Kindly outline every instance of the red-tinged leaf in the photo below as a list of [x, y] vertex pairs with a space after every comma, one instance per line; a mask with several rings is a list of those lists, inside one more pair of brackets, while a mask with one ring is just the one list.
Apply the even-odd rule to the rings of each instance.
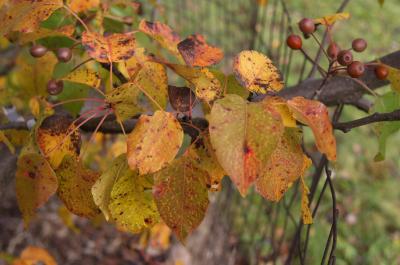
[[173, 161], [169, 166], [154, 174], [155, 186], [154, 184], [153, 192], [157, 207], [162, 219], [174, 232], [180, 241], [184, 242], [187, 236], [200, 224], [203, 219], [209, 203], [208, 198], [208, 193], [206, 183], [207, 173], [196, 166], [196, 162], [193, 159], [190, 154], [185, 154], [179, 158]]
[[181, 40], [178, 34], [173, 31], [169, 26], [160, 22], [150, 22], [142, 20], [139, 25], [139, 30], [144, 33], [148, 35], [155, 40], [160, 43], [161, 46], [167, 49], [176, 56], [181, 56], [177, 48], [178, 44]]
[[327, 107], [322, 103], [318, 101], [306, 99], [302, 97], [296, 97], [292, 99], [287, 101], [287, 105], [292, 112], [295, 119], [302, 123], [308, 125], [312, 130], [316, 141], [316, 145], [318, 149], [321, 153], [325, 154], [329, 160], [334, 161], [336, 160], [336, 140], [333, 134], [333, 130], [332, 125], [330, 121]]
[[56, 172], [59, 182], [58, 195], [64, 203], [68, 210], [77, 215], [89, 218], [95, 217], [100, 211], [95, 204], [92, 196], [91, 189], [99, 176], [100, 175], [96, 172], [84, 167], [76, 158], [66, 155]]
[[178, 44], [178, 49], [183, 58], [187, 65], [192, 66], [208, 66], [216, 64], [221, 61], [223, 57], [223, 53], [221, 49], [208, 45], [205, 40], [203, 36], [198, 34], [194, 34], [179, 43]]
[[279, 201], [289, 187], [289, 184], [298, 179], [303, 173], [304, 156], [301, 145], [302, 133], [300, 129], [294, 128], [286, 128], [276, 148], [267, 162], [265, 170], [261, 176], [256, 181], [256, 191], [269, 201]]
[[133, 131], [129, 134], [127, 142], [127, 154], [129, 166], [133, 170], [139, 169], [140, 174], [154, 173], [164, 167], [174, 159], [180, 148], [183, 138], [183, 132], [181, 126], [174, 116], [170, 113], [162, 111], [156, 111], [153, 116], [142, 115], [139, 119]]
[[104, 63], [125, 61], [131, 57], [135, 54], [136, 41], [133, 33], [118, 33], [110, 35], [105, 37], [97, 33], [89, 32], [82, 32], [82, 43], [89, 55], [89, 56], [98, 61]]
[[261, 177], [267, 163], [278, 144], [284, 130], [283, 124], [279, 114], [259, 103], [250, 103], [237, 95], [229, 94], [214, 103], [209, 119], [211, 143], [221, 166], [230, 177], [239, 190], [243, 197], [246, 195], [248, 189], [257, 178]]
[[4, 35], [9, 33], [13, 31], [17, 31], [26, 33], [35, 31], [40, 26], [40, 22], [48, 18], [54, 11], [63, 6], [63, 0], [10, 0], [1, 7], [0, 14], [0, 22], [1, 26], [0, 31], [0, 35]]
[[25, 151], [23, 150], [18, 160], [16, 175], [16, 191], [19, 208], [22, 213], [25, 224], [25, 227], [27, 227], [35, 213], [36, 209], [44, 205], [53, 194], [57, 191], [58, 183], [56, 175], [50, 165], [42, 155], [29, 151]]

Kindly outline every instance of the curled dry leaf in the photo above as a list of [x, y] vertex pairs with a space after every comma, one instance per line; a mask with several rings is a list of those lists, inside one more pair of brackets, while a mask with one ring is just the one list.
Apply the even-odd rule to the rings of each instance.
[[84, 167], [77, 159], [71, 156], [65, 156], [60, 166], [56, 171], [59, 183], [58, 195], [65, 205], [67, 209], [76, 215], [89, 218], [95, 217], [100, 211], [95, 204], [92, 196], [91, 189], [99, 176], [100, 175], [96, 172]]
[[89, 55], [91, 57], [99, 62], [107, 63], [112, 62], [118, 62], [127, 60], [135, 54], [136, 41], [133, 33], [118, 33], [107, 36], [106, 37], [94, 32], [82, 32], [82, 43]]
[[98, 88], [101, 82], [101, 79], [99, 74], [92, 70], [88, 69], [81, 68], [69, 73], [68, 75], [62, 78], [62, 80], [78, 83], [88, 85], [88, 86]]
[[314, 19], [314, 23], [328, 26], [332, 25], [337, 21], [342, 20], [346, 20], [350, 18], [350, 14], [346, 12], [341, 12], [343, 13], [338, 13], [331, 15], [325, 16], [321, 18]]
[[41, 22], [48, 18], [54, 11], [63, 6], [63, 0], [42, 0], [38, 1], [26, 0], [15, 0], [13, 1], [9, 1], [2, 6], [0, 12], [0, 22], [1, 26], [0, 31], [0, 35], [4, 35], [9, 33], [13, 31], [17, 31], [25, 33], [34, 31], [39, 28]]
[[221, 166], [230, 177], [239, 190], [243, 197], [245, 196], [250, 185], [259, 177], [261, 177], [265, 170], [265, 166], [273, 153], [284, 131], [284, 127], [279, 114], [259, 103], [249, 103], [238, 95], [228, 94], [224, 98], [219, 100], [214, 103], [209, 119], [210, 127], [209, 125], [211, 143]]
[[296, 128], [286, 128], [276, 148], [273, 152], [269, 160], [268, 160], [264, 171], [256, 181], [256, 191], [269, 201], [279, 201], [289, 187], [289, 184], [298, 179], [303, 173], [304, 156], [301, 145], [302, 141], [302, 133], [300, 129]]
[[171, 164], [160, 171], [154, 174], [154, 180], [155, 182], [153, 190], [154, 197], [157, 205], [158, 210], [162, 219], [173, 231], [181, 242], [184, 242], [187, 236], [200, 224], [204, 217], [209, 203], [208, 198], [208, 193], [206, 185], [207, 172], [199, 168], [190, 153], [187, 153], [175, 160]]
[[195, 34], [190, 36], [184, 40], [178, 43], [178, 49], [183, 58], [187, 65], [192, 66], [208, 66], [216, 64], [222, 60], [223, 54], [222, 50], [216, 47], [211, 46], [207, 44], [204, 37], [198, 34]]
[[70, 9], [76, 13], [87, 11], [87, 10], [98, 7], [100, 4], [100, 0], [70, 0], [68, 1]]
[[250, 50], [240, 52], [234, 59], [233, 70], [236, 78], [239, 82], [242, 85], [252, 92], [265, 94], [268, 91], [280, 91], [283, 87], [283, 83], [280, 76], [278, 69], [274, 66], [272, 62], [268, 57], [261, 53], [256, 51]]
[[179, 57], [180, 55], [177, 46], [181, 40], [178, 34], [173, 31], [169, 26], [160, 22], [151, 22], [142, 20], [139, 25], [139, 30], [144, 33], [148, 35], [155, 40], [160, 43], [160, 45], [168, 50], [173, 54]]
[[16, 180], [16, 192], [18, 205], [23, 217], [25, 223], [25, 227], [28, 227], [30, 221], [35, 214], [36, 209], [44, 205], [53, 194], [57, 191], [58, 183], [56, 175], [50, 165], [43, 156], [25, 148], [22, 150], [17, 163]]
[[330, 121], [327, 107], [322, 103], [318, 101], [306, 99], [302, 97], [296, 97], [286, 102], [293, 115], [296, 120], [309, 126], [312, 130], [316, 141], [316, 145], [318, 149], [321, 153], [325, 154], [329, 160], [334, 161], [336, 160], [336, 140], [333, 134], [333, 130], [332, 125]]
[[179, 112], [186, 112], [190, 111], [194, 107], [196, 99], [195, 95], [190, 88], [186, 87], [185, 87], [168, 86], [168, 91], [169, 101], [174, 109]]
[[138, 175], [137, 171], [131, 171], [126, 162], [126, 157], [124, 156], [125, 163], [116, 178], [111, 190], [110, 202], [108, 206], [112, 220], [116, 222], [117, 226], [121, 229], [135, 233], [140, 232], [147, 228], [150, 228], [159, 222], [160, 218], [152, 192], [152, 181], [151, 177], [147, 175], [143, 176]]
[[222, 96], [224, 92], [220, 82], [213, 74], [209, 69], [205, 68], [201, 68], [199, 69], [177, 64], [168, 64], [167, 66], [171, 68], [172, 70], [183, 78], [190, 82], [195, 88], [195, 93], [198, 98], [203, 100], [207, 102], [210, 102]]
[[78, 130], [75, 130], [72, 134], [68, 136], [71, 131], [75, 129], [75, 125], [72, 125], [72, 119], [65, 115], [59, 114], [55, 114], [44, 119], [38, 128], [36, 132], [36, 140], [39, 147], [43, 154], [47, 159], [51, 165], [53, 169], [57, 169], [61, 163], [65, 155], [70, 155], [74, 157], [78, 156], [80, 150], [81, 142], [80, 134]]
[[174, 116], [170, 113], [162, 111], [156, 111], [153, 116], [141, 115], [133, 131], [129, 135], [127, 141], [127, 150], [128, 164], [132, 170], [139, 169], [140, 175], [155, 172], [161, 169], [174, 159], [181, 146], [183, 138], [183, 131], [179, 123]]

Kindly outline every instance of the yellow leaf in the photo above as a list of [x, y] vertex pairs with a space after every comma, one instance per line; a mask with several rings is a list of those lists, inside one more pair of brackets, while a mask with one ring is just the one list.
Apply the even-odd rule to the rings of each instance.
[[97, 33], [89, 32], [86, 31], [82, 33], [82, 43], [89, 55], [91, 57], [100, 62], [106, 63], [113, 62], [118, 62], [126, 60], [133, 56], [135, 53], [136, 41], [133, 33], [118, 33], [110, 35], [105, 37]]
[[334, 161], [336, 160], [336, 140], [333, 131], [332, 125], [330, 121], [327, 107], [322, 103], [318, 101], [306, 99], [302, 97], [296, 97], [292, 99], [287, 101], [287, 105], [292, 112], [295, 119], [302, 123], [308, 125], [312, 130], [316, 141], [316, 145], [318, 149], [321, 153], [325, 154], [329, 160]]
[[301, 200], [301, 211], [304, 225], [305, 224], [312, 224], [313, 222], [313, 218], [311, 212], [311, 211], [308, 205], [309, 203], [308, 195], [310, 192], [305, 182], [303, 177], [300, 178], [301, 184], [302, 197]]
[[173, 231], [181, 242], [184, 242], [187, 236], [200, 224], [203, 219], [209, 203], [208, 198], [208, 192], [206, 186], [207, 173], [196, 166], [196, 163], [190, 153], [187, 153], [175, 160], [168, 166], [153, 175], [155, 183], [153, 190], [154, 197], [157, 205], [158, 210], [162, 219]]
[[88, 69], [81, 68], [69, 73], [68, 75], [62, 78], [62, 80], [78, 83], [87, 85], [93, 87], [98, 88], [100, 84], [101, 80], [99, 74], [92, 70]]
[[[36, 140], [39, 147], [46, 158], [47, 158], [53, 169], [57, 169], [66, 155], [70, 155], [74, 157], [77, 157], [79, 153], [81, 142], [79, 130], [76, 130], [75, 129], [76, 126], [72, 124], [72, 119], [66, 115], [60, 114], [55, 114], [44, 119], [37, 130], [36, 135]], [[71, 135], [72, 130], [75, 130]]]
[[70, 9], [76, 13], [87, 11], [87, 10], [98, 7], [100, 4], [100, 0], [68, 0]]
[[48, 265], [57, 265], [57, 263], [55, 260], [45, 249], [33, 246], [29, 246], [23, 250], [21, 254], [19, 259], [15, 260], [12, 265], [35, 265], [39, 264]]
[[100, 212], [93, 200], [91, 189], [100, 174], [84, 167], [76, 158], [69, 156], [65, 156], [60, 166], [56, 171], [59, 183], [58, 195], [64, 203], [68, 210], [77, 215], [89, 218], [93, 218]]
[[40, 26], [40, 22], [48, 18], [54, 11], [63, 6], [63, 0], [43, 0], [39, 1], [25, 0], [16, 0], [8, 2], [4, 5], [0, 11], [0, 25], [1, 23], [0, 35], [4, 35], [9, 33], [12, 31], [28, 32], [32, 32], [36, 30]]
[[183, 139], [183, 132], [181, 126], [174, 116], [170, 113], [162, 111], [156, 111], [153, 116], [141, 115], [133, 131], [129, 134], [127, 142], [127, 150], [128, 164], [132, 170], [139, 169], [140, 175], [144, 174], [156, 172], [165, 166], [174, 159], [181, 146]]
[[280, 91], [283, 87], [283, 83], [280, 76], [278, 69], [274, 66], [272, 62], [268, 57], [261, 53], [256, 51], [251, 50], [247, 50], [239, 53], [234, 59], [233, 68], [235, 76], [239, 83], [245, 87], [251, 92], [262, 93], [264, 94], [268, 91]]
[[72, 215], [64, 205], [61, 205], [58, 209], [58, 215], [61, 219], [65, 226], [66, 226], [70, 229], [76, 233], [79, 233], [80, 231], [81, 230], [77, 227], [75, 225], [72, 218]]
[[16, 153], [15, 152], [15, 147], [13, 145], [5, 135], [3, 131], [0, 131], [0, 143], [4, 143], [12, 154]]
[[134, 56], [133, 56], [127, 60], [122, 64], [120, 64], [124, 66], [123, 68], [126, 73], [126, 76], [130, 77], [131, 80], [133, 80], [138, 72], [142, 67], [145, 62], [149, 61], [149, 57], [145, 54], [145, 49], [141, 47], [138, 47], [135, 51], [135, 52]]
[[287, 105], [285, 100], [283, 98], [275, 97], [271, 97], [267, 96], [262, 102], [267, 107], [269, 107], [277, 111], [280, 115], [282, 119], [283, 123], [285, 127], [290, 127], [294, 128], [297, 127], [296, 122], [296, 120], [294, 119], [292, 114]]
[[337, 21], [342, 20], [346, 20], [350, 18], [350, 14], [346, 12], [342, 12], [344, 13], [338, 13], [331, 15], [325, 16], [321, 18], [314, 19], [314, 23], [329, 26], [333, 24]]
[[389, 72], [387, 77], [387, 81], [388, 79], [390, 81], [392, 90], [398, 93], [400, 93], [400, 69], [398, 69], [385, 65], [385, 67], [387, 67]]
[[178, 49], [183, 58], [187, 65], [192, 66], [208, 66], [216, 64], [221, 61], [223, 57], [223, 53], [221, 49], [209, 45], [205, 42], [205, 38], [202, 35], [196, 34], [190, 36], [184, 40], [178, 43]]
[[36, 117], [34, 118], [38, 118], [40, 114], [40, 103], [37, 97], [32, 97], [29, 101], [29, 106], [31, 113]]
[[8, 130], [4, 130], [2, 131], [7, 139], [8, 139], [13, 146], [19, 146], [17, 147], [24, 146], [29, 140], [29, 131], [23, 130], [10, 129]]
[[158, 223], [150, 229], [150, 233], [149, 244], [151, 248], [155, 249], [166, 250], [168, 249], [170, 245], [171, 229], [164, 223]]
[[150, 22], [142, 20], [139, 25], [139, 30], [144, 33], [148, 35], [155, 40], [160, 43], [160, 45], [168, 50], [173, 54], [180, 57], [180, 54], [177, 47], [178, 43], [181, 41], [179, 35], [172, 30], [169, 26], [160, 22]]
[[51, 196], [56, 192], [58, 185], [57, 177], [52, 169], [46, 159], [39, 154], [31, 151], [31, 147], [27, 147], [22, 150], [17, 163], [16, 180], [16, 192], [19, 208], [22, 213], [25, 225], [26, 228], [35, 214], [35, 210], [45, 204]]
[[258, 193], [268, 200], [275, 201], [279, 201], [289, 187], [289, 184], [293, 182], [303, 175], [304, 156], [301, 145], [302, 139], [302, 133], [300, 129], [294, 128], [286, 128], [276, 148], [267, 162], [265, 170], [256, 181], [256, 188]]
[[208, 68], [192, 68], [187, 66], [175, 64], [168, 64], [168, 68], [169, 67], [176, 73], [191, 83], [195, 88], [195, 93], [198, 98], [203, 100], [207, 102], [210, 102], [216, 99], [221, 97], [223, 94], [223, 89], [219, 81]]
[[266, 164], [278, 144], [279, 140], [283, 134], [284, 128], [282, 121], [278, 113], [272, 112], [260, 103], [251, 103], [246, 101], [238, 95], [229, 94], [214, 103], [209, 119], [209, 125], [211, 143], [221, 166], [230, 177], [238, 189], [242, 196], [246, 195], [249, 188], [252, 184], [265, 170]]
[[21, 34], [18, 39], [19, 44], [23, 45], [46, 37], [55, 36], [64, 36], [68, 37], [72, 36], [75, 30], [75, 26], [73, 25], [65, 25], [65, 26], [55, 29], [40, 28], [32, 32]]

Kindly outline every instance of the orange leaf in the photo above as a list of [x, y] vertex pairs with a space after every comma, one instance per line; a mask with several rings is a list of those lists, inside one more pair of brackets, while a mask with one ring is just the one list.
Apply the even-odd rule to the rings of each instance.
[[105, 37], [97, 33], [87, 32], [82, 32], [82, 43], [89, 55], [97, 61], [106, 63], [113, 62], [118, 62], [126, 60], [133, 56], [135, 53], [136, 42], [135, 38], [132, 33], [119, 33], [110, 35]]
[[55, 260], [45, 249], [37, 247], [31, 246], [29, 246], [23, 250], [20, 256], [20, 259], [15, 260], [12, 265], [34, 265], [38, 264], [49, 265], [57, 265], [57, 263]]
[[150, 22], [142, 20], [139, 25], [139, 30], [144, 33], [148, 35], [160, 43], [161, 46], [167, 49], [175, 55], [180, 56], [180, 54], [177, 48], [178, 44], [181, 40], [178, 34], [173, 31], [169, 26], [160, 22]]
[[92, 8], [98, 7], [100, 3], [100, 0], [70, 0], [69, 3], [69, 5], [70, 9], [77, 13], [85, 11]]
[[287, 101], [287, 103], [289, 108], [292, 112], [295, 119], [302, 123], [306, 124], [312, 129], [314, 136], [316, 140], [316, 145], [319, 151], [325, 154], [329, 160], [334, 161], [336, 160], [336, 140], [333, 134], [333, 130], [332, 125], [330, 121], [327, 107], [322, 103], [318, 101], [306, 99], [302, 97], [296, 97]]
[[321, 18], [314, 19], [314, 23], [329, 26], [335, 23], [336, 21], [341, 20], [345, 20], [349, 18], [350, 18], [350, 14], [346, 12], [342, 12], [344, 13], [338, 13], [331, 15], [325, 16]]
[[192, 66], [208, 66], [216, 64], [221, 61], [223, 57], [223, 53], [221, 49], [209, 45], [205, 42], [205, 38], [201, 35], [197, 34], [193, 34], [178, 44], [178, 49], [183, 58], [187, 65]]

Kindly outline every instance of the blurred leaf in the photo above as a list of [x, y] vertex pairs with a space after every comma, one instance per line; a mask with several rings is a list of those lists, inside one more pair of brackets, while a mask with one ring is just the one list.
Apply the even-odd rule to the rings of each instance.
[[62, 78], [62, 80], [68, 81], [76, 83], [84, 84], [91, 87], [98, 88], [100, 84], [101, 80], [99, 74], [92, 70], [83, 68], [81, 68], [71, 72], [66, 76]]
[[328, 26], [332, 25], [336, 22], [340, 20], [346, 20], [350, 18], [350, 14], [346, 12], [342, 12], [344, 13], [338, 13], [331, 15], [325, 16], [321, 18], [314, 19], [314, 23]]
[[387, 77], [387, 81], [388, 79], [390, 81], [392, 90], [398, 92], [396, 93], [400, 93], [400, 69], [398, 69], [388, 66], [384, 66], [388, 68], [389, 72]]
[[67, 2], [70, 8], [70, 9], [76, 13], [87, 11], [87, 10], [98, 7], [100, 4], [100, 0], [68, 0]]
[[5, 135], [3, 131], [0, 131], [0, 143], [4, 143], [12, 154], [16, 153], [15, 152], [15, 147], [13, 145]]
[[72, 215], [64, 205], [61, 205], [58, 209], [58, 215], [66, 227], [67, 227], [73, 231], [73, 232], [78, 233], [80, 232], [80, 230], [74, 223], [72, 217]]
[[54, 30], [45, 28], [40, 28], [37, 30], [33, 32], [23, 34], [22, 33], [18, 39], [19, 44], [24, 44], [48, 37], [61, 36], [72, 36], [75, 30], [75, 29], [74, 25], [65, 25], [65, 26], [55, 29]]
[[48, 265], [57, 265], [57, 263], [53, 257], [44, 249], [39, 247], [31, 246], [27, 246], [22, 252], [19, 259], [14, 260], [12, 264], [15, 265], [35, 265], [39, 264]]

